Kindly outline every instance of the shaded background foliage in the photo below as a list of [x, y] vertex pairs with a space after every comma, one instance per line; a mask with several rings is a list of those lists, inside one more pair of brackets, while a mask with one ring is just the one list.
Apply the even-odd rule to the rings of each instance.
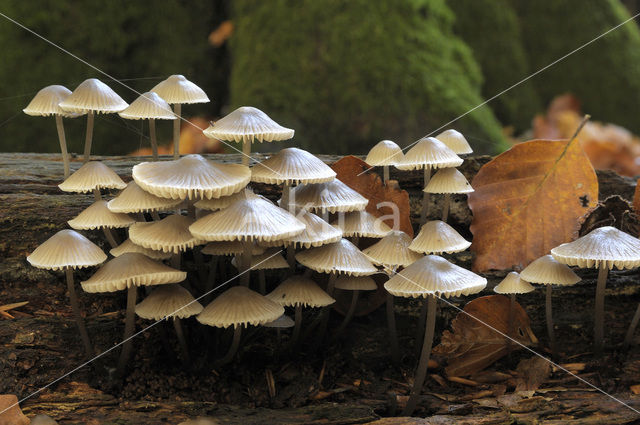
[[[376, 141], [389, 137], [403, 146], [435, 129], [629, 17], [629, 13], [619, 0], [382, 0], [374, 2], [363, 0], [275, 0], [264, 2], [245, 0], [164, 0], [155, 3], [97, 0], [74, 2], [4, 0], [0, 10], [141, 92], [173, 73], [182, 73], [205, 89], [213, 103], [184, 108], [186, 115], [201, 115], [214, 118], [244, 104], [259, 106], [281, 123], [296, 129], [295, 143], [318, 153], [364, 153]], [[640, 32], [636, 23], [630, 23], [506, 94], [465, 116], [453, 125], [464, 132], [479, 152], [498, 152], [504, 145], [503, 126], [510, 126], [517, 134], [528, 129], [533, 116], [558, 94], [574, 92], [594, 119], [616, 122], [640, 133], [640, 123], [634, 118], [640, 102]], [[58, 150], [53, 120], [28, 117], [21, 112], [33, 95], [46, 84], [62, 84], [72, 89], [85, 78], [100, 77], [130, 102], [136, 95], [4, 19], [0, 19], [0, 45], [4, 54], [0, 72], [0, 149], [7, 151], [54, 151]], [[130, 152], [147, 143], [141, 139], [142, 123], [108, 115], [97, 118], [94, 143], [96, 153], [115, 154]], [[234, 22], [234, 32], [229, 42], [217, 48], [207, 44], [208, 34], [227, 18]], [[80, 152], [85, 122], [80, 119], [66, 121], [70, 150]], [[160, 122], [159, 137], [169, 139], [169, 124]], [[635, 1], [628, 0], [627, 8], [635, 9]], [[271, 150], [279, 147], [267, 144], [261, 148]]]

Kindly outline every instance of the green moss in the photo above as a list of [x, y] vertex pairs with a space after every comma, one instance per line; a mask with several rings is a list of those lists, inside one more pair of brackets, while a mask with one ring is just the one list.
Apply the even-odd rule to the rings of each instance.
[[[520, 32], [518, 17], [510, 0], [448, 0], [447, 4], [455, 13], [455, 21], [454, 30], [470, 47], [476, 60], [480, 64], [484, 78], [482, 93], [485, 98], [491, 98], [529, 75], [528, 61]], [[543, 109], [541, 102], [531, 82], [525, 82], [495, 99], [489, 104], [500, 121], [506, 125], [513, 125], [518, 132], [529, 128], [534, 115]]]
[[[481, 73], [468, 48], [452, 31], [453, 15], [442, 0], [404, 0], [400, 1], [336, 0], [281, 0], [266, 2], [240, 0], [233, 3], [235, 28], [232, 44], [231, 102], [233, 106], [252, 105], [264, 110], [278, 121], [296, 130], [295, 143], [315, 152], [364, 153], [377, 141], [387, 138], [405, 145], [443, 125], [482, 102], [480, 94]], [[486, 105], [470, 113], [452, 126], [466, 134], [478, 152], [495, 152], [503, 141], [500, 125]]]
[[[593, 119], [613, 122], [624, 126], [636, 132], [640, 132], [640, 122], [637, 117], [640, 104], [640, 32], [635, 22], [631, 21], [562, 61], [532, 79], [543, 101], [548, 102], [555, 96], [569, 92], [575, 94], [582, 103], [584, 112], [592, 114]], [[544, 1], [516, 0], [515, 3], [530, 64], [532, 70], [540, 69], [614, 27], [630, 17], [619, 0], [578, 0]]]

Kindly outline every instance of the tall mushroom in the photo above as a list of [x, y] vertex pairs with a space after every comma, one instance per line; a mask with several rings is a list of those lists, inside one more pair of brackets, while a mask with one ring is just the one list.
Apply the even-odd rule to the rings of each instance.
[[474, 190], [461, 172], [454, 168], [444, 168], [435, 173], [429, 182], [423, 190], [424, 192], [438, 194], [445, 194], [442, 215], [442, 221], [447, 222], [451, 200], [451, 194], [467, 194], [473, 192]]
[[404, 161], [404, 155], [402, 150], [395, 142], [388, 140], [382, 140], [373, 147], [369, 152], [365, 160], [366, 163], [372, 166], [383, 166], [383, 181], [386, 186], [388, 184], [389, 176], [389, 166], [396, 166]]
[[547, 331], [551, 350], [554, 357], [557, 353], [553, 320], [552, 315], [552, 291], [553, 285], [568, 286], [574, 285], [581, 280], [568, 266], [557, 261], [550, 255], [545, 255], [535, 260], [531, 263], [520, 273], [520, 277], [527, 282], [546, 285], [545, 309], [547, 326]]
[[111, 212], [107, 207], [107, 201], [100, 200], [93, 203], [74, 218], [68, 221], [69, 226], [77, 230], [87, 230], [102, 229], [108, 241], [112, 248], [118, 247], [118, 243], [113, 235], [109, 230], [113, 228], [125, 228], [130, 226], [135, 223], [135, 220], [126, 214]]
[[128, 105], [117, 93], [104, 83], [95, 78], [91, 78], [84, 81], [65, 99], [58, 104], [64, 111], [75, 113], [87, 113], [87, 125], [83, 159], [84, 163], [90, 162], [91, 148], [93, 136], [94, 118], [94, 114], [106, 113], [116, 113], [125, 109]]
[[180, 138], [180, 130], [182, 118], [181, 114], [181, 105], [185, 104], [208, 103], [210, 100], [204, 91], [195, 84], [187, 79], [182, 75], [172, 75], [155, 86], [150, 91], [156, 93], [169, 104], [174, 104], [174, 112], [176, 119], [174, 122], [173, 135], [174, 153], [173, 157], [175, 161], [180, 158], [179, 144]]
[[67, 148], [63, 122], [63, 118], [74, 118], [80, 116], [80, 113], [70, 113], [63, 110], [58, 104], [66, 99], [72, 92], [65, 87], [60, 85], [51, 85], [40, 90], [23, 111], [26, 114], [32, 116], [47, 116], [54, 115], [56, 123], [58, 137], [63, 161], [64, 173], [64, 179], [68, 178], [70, 174], [69, 159]]
[[632, 269], [640, 266], [640, 240], [611, 226], [605, 226], [594, 230], [572, 242], [563, 244], [551, 250], [551, 255], [561, 263], [582, 268], [599, 268], [596, 291], [595, 308], [595, 323], [594, 327], [595, 341], [594, 351], [597, 357], [602, 355], [604, 340], [604, 297], [608, 271], [615, 267], [619, 269]]
[[347, 326], [355, 314], [359, 297], [360, 291], [374, 291], [378, 289], [378, 287], [374, 280], [370, 276], [356, 277], [349, 276], [345, 277], [340, 277], [335, 280], [335, 289], [352, 292], [351, 302], [342, 323], [339, 325], [334, 334], [335, 337], [339, 336]]
[[149, 123], [150, 142], [152, 150], [153, 160], [158, 162], [158, 150], [155, 121], [156, 119], [171, 120], [176, 120], [177, 118], [172, 111], [168, 103], [154, 92], [146, 92], [140, 96], [125, 109], [118, 113], [121, 118], [133, 120], [148, 119]]
[[242, 165], [248, 165], [251, 151], [251, 145], [254, 140], [260, 142], [269, 142], [289, 140], [294, 137], [294, 130], [283, 127], [275, 122], [265, 112], [253, 107], [245, 106], [237, 109], [226, 116], [213, 123], [206, 129], [203, 132], [207, 137], [225, 141], [243, 142], [243, 150]]
[[409, 417], [415, 409], [426, 377], [427, 367], [432, 347], [435, 328], [435, 322], [437, 306], [437, 298], [475, 294], [483, 290], [487, 283], [486, 279], [467, 270], [453, 264], [441, 257], [433, 255], [428, 255], [410, 265], [385, 283], [385, 289], [395, 296], [408, 297], [424, 297], [428, 299], [428, 313], [426, 330], [419, 362], [410, 395], [402, 414]]
[[39, 246], [27, 257], [27, 261], [34, 267], [52, 270], [64, 270], [65, 274], [70, 301], [78, 329], [84, 345], [86, 358], [91, 358], [94, 353], [81, 313], [75, 289], [73, 274], [73, 269], [95, 266], [104, 262], [108, 258], [101, 249], [79, 233], [68, 229], [60, 231]]
[[[518, 273], [513, 271], [508, 273], [506, 277], [497, 285], [494, 288], [494, 292], [500, 294], [510, 296], [510, 304], [508, 320], [508, 337], [512, 339], [515, 338], [514, 315], [517, 294], [522, 294], [531, 292], [536, 289], [526, 281], [522, 279]], [[509, 346], [511, 341], [509, 340]]]

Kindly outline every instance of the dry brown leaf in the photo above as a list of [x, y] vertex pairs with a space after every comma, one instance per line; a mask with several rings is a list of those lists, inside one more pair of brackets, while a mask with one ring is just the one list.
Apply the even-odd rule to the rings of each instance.
[[640, 394], [640, 384], [636, 384], [631, 386], [630, 387], [631, 392], [636, 395]]
[[551, 372], [551, 365], [548, 360], [537, 356], [526, 359], [519, 362], [516, 371], [518, 375], [516, 379], [516, 392], [521, 391], [536, 391], [543, 382], [548, 378]]
[[548, 253], [551, 248], [574, 239], [579, 228], [579, 219], [597, 203], [598, 189], [597, 177], [591, 164], [577, 142], [535, 140], [516, 145], [483, 166], [472, 181], [475, 192], [469, 194], [468, 203], [473, 213], [473, 219], [470, 229], [474, 236], [471, 248], [476, 254], [473, 267], [476, 272], [492, 270], [521, 269], [535, 259]]

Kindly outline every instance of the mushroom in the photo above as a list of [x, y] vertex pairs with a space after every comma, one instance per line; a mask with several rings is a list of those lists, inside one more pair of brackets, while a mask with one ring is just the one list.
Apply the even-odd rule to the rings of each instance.
[[359, 297], [360, 291], [374, 291], [378, 289], [377, 285], [373, 279], [367, 276], [361, 277], [355, 277], [349, 276], [347, 277], [340, 277], [336, 279], [334, 287], [341, 290], [348, 291], [352, 291], [352, 297], [350, 306], [342, 322], [336, 330], [334, 334], [335, 337], [339, 336], [344, 330], [354, 315]]
[[243, 286], [236, 286], [229, 289], [220, 295], [208, 305], [204, 309], [196, 318], [202, 324], [221, 328], [234, 327], [233, 339], [230, 347], [226, 355], [216, 362], [216, 366], [221, 366], [230, 362], [236, 354], [239, 347], [242, 331], [242, 326], [252, 325], [257, 326], [274, 321], [284, 314], [284, 308], [273, 301]]
[[384, 284], [386, 290], [395, 296], [408, 297], [425, 297], [428, 301], [428, 313], [426, 330], [419, 362], [410, 395], [402, 414], [409, 417], [415, 409], [426, 377], [427, 367], [432, 347], [435, 328], [435, 322], [437, 306], [437, 298], [475, 294], [483, 290], [487, 283], [486, 279], [467, 270], [453, 264], [441, 257], [433, 255], [428, 255], [415, 262], [394, 276]]
[[63, 161], [64, 173], [64, 179], [68, 178], [70, 174], [69, 159], [67, 148], [63, 122], [63, 118], [75, 118], [82, 114], [68, 113], [59, 107], [59, 103], [66, 99], [72, 92], [65, 87], [60, 85], [51, 85], [40, 90], [23, 111], [26, 114], [32, 116], [47, 116], [54, 115], [55, 117], [58, 136]]
[[146, 223], [138, 222], [132, 225], [129, 230], [129, 237], [132, 242], [145, 248], [168, 253], [179, 254], [198, 245], [206, 243], [205, 241], [197, 238], [192, 235], [189, 230], [189, 226], [193, 224], [195, 220], [186, 216], [176, 215], [169, 215], [159, 221]]
[[94, 353], [81, 313], [75, 289], [73, 274], [73, 269], [95, 266], [104, 262], [107, 258], [103, 251], [84, 236], [72, 230], [66, 229], [60, 231], [39, 246], [27, 257], [27, 261], [34, 267], [52, 270], [64, 270], [69, 294], [70, 301], [78, 329], [84, 345], [86, 358], [91, 358]]
[[178, 284], [169, 284], [163, 285], [155, 289], [140, 303], [135, 306], [135, 314], [144, 319], [158, 321], [171, 318], [173, 321], [174, 328], [179, 342], [182, 354], [182, 359], [185, 365], [189, 365], [190, 357], [182, 325], [181, 320], [202, 313], [203, 307], [191, 294], [188, 290]]
[[471, 242], [466, 241], [454, 228], [442, 221], [436, 220], [425, 223], [422, 227], [419, 233], [410, 244], [409, 249], [419, 253], [428, 254], [455, 253], [466, 250], [471, 244]]
[[281, 126], [274, 121], [264, 112], [254, 107], [245, 106], [237, 109], [226, 116], [213, 123], [206, 129], [202, 131], [207, 137], [225, 141], [243, 142], [243, 150], [242, 165], [248, 165], [251, 151], [251, 143], [255, 140], [259, 142], [268, 142], [290, 140], [294, 135], [294, 130], [287, 128]]
[[[431, 170], [434, 169], [456, 167], [462, 164], [463, 160], [443, 143], [437, 139], [432, 137], [427, 137], [421, 139], [406, 153], [402, 162], [395, 167], [401, 170], [409, 170], [424, 169], [424, 186], [427, 186], [431, 177]], [[428, 214], [429, 192], [423, 192], [422, 206], [420, 223], [425, 224]]]
[[156, 221], [160, 219], [157, 211], [167, 211], [172, 210], [180, 206], [183, 200], [177, 199], [170, 199], [157, 196], [145, 191], [136, 184], [135, 181], [131, 181], [121, 193], [115, 198], [108, 201], [107, 206], [110, 211], [117, 213], [133, 213], [140, 214], [146, 212], [150, 212]]
[[619, 269], [631, 269], [640, 266], [640, 240], [611, 226], [607, 226], [596, 229], [572, 242], [563, 244], [551, 250], [551, 255], [561, 263], [582, 268], [599, 268], [596, 291], [595, 306], [595, 323], [594, 327], [595, 341], [594, 351], [597, 357], [602, 356], [604, 337], [604, 296], [608, 271], [615, 267]]
[[449, 129], [442, 132], [435, 137], [446, 145], [450, 149], [454, 152], [459, 155], [469, 154], [473, 153], [473, 151], [466, 139], [461, 133], [453, 129]]
[[546, 293], [545, 308], [548, 336], [553, 357], [557, 354], [554, 328], [552, 314], [552, 291], [553, 285], [569, 286], [575, 284], [581, 280], [568, 266], [557, 261], [550, 255], [545, 255], [535, 260], [531, 263], [520, 273], [520, 277], [527, 282], [546, 285]]
[[464, 194], [473, 192], [474, 190], [461, 172], [454, 168], [444, 168], [435, 173], [426, 186], [423, 191], [428, 193], [445, 194], [442, 216], [442, 221], [447, 222], [448, 215], [451, 201], [451, 194]]
[[[287, 269], [289, 266], [285, 258], [278, 252], [274, 250], [270, 250], [256, 256], [252, 254], [250, 269], [258, 271], [259, 279], [259, 294], [266, 295], [266, 281], [265, 270]], [[239, 270], [238, 263], [241, 258], [236, 257], [230, 263]]]
[[266, 295], [267, 298], [285, 307], [295, 307], [295, 325], [292, 338], [290, 342], [290, 346], [296, 346], [299, 339], [302, 323], [302, 308], [307, 307], [314, 308], [325, 307], [335, 303], [335, 300], [323, 290], [312, 280], [303, 276], [290, 276], [279, 285], [270, 293]]
[[174, 158], [176, 160], [180, 158], [179, 144], [180, 138], [180, 128], [182, 119], [181, 112], [181, 104], [207, 103], [211, 101], [203, 90], [182, 75], [172, 75], [155, 86], [150, 91], [156, 93], [169, 104], [173, 104], [175, 117], [173, 132]]
[[[297, 186], [291, 190], [289, 203], [297, 209], [304, 209], [314, 212], [330, 213], [343, 212], [361, 211], [365, 209], [369, 201], [364, 197], [338, 179], [335, 179], [329, 182], [314, 184], [309, 184]], [[286, 207], [280, 199], [280, 205]]]
[[154, 92], [146, 92], [140, 96], [125, 109], [118, 113], [121, 118], [133, 120], [148, 119], [149, 121], [150, 142], [152, 148], [153, 160], [158, 162], [158, 148], [157, 144], [155, 119], [174, 120], [178, 119], [167, 102]]
[[103, 229], [106, 237], [112, 248], [118, 247], [118, 243], [109, 229], [114, 228], [123, 228], [128, 227], [136, 221], [126, 214], [111, 212], [107, 207], [107, 201], [99, 200], [92, 204], [67, 223], [74, 229], [79, 230], [86, 230]]
[[383, 181], [386, 186], [388, 184], [389, 176], [389, 166], [396, 166], [403, 161], [404, 157], [403, 151], [395, 142], [388, 140], [382, 140], [373, 147], [369, 152], [365, 160], [366, 163], [372, 166], [383, 166]]
[[[536, 289], [526, 281], [522, 279], [518, 273], [513, 271], [508, 273], [506, 277], [497, 285], [494, 288], [494, 292], [503, 295], [510, 295], [510, 304], [508, 322], [508, 337], [512, 339], [515, 337], [514, 320], [514, 315], [516, 300], [516, 294], [522, 294], [531, 292]], [[509, 346], [511, 341], [509, 340]]]
[[84, 81], [68, 96], [64, 100], [59, 103], [60, 107], [67, 112], [87, 114], [87, 125], [84, 150], [84, 163], [89, 162], [90, 158], [93, 134], [94, 118], [94, 114], [105, 113], [116, 113], [125, 109], [128, 105], [120, 96], [104, 83], [97, 79], [93, 78]]
[[149, 286], [180, 282], [186, 279], [187, 273], [172, 268], [154, 260], [140, 253], [130, 253], [123, 254], [107, 262], [94, 274], [87, 280], [80, 283], [85, 292], [94, 293], [114, 292], [127, 289], [127, 304], [123, 345], [117, 371], [120, 377], [123, 373], [131, 353], [131, 340], [135, 327], [135, 309], [138, 286]]
[[162, 252], [164, 251], [155, 250], [143, 247], [134, 243], [129, 238], [115, 248], [112, 248], [109, 252], [113, 257], [117, 257], [125, 253], [131, 252], [135, 252], [143, 254], [150, 258], [154, 260], [167, 260], [172, 257], [172, 253]]
[[366, 211], [355, 211], [337, 215], [337, 219], [332, 222], [332, 225], [341, 229], [344, 237], [351, 237], [354, 245], [358, 245], [360, 237], [377, 238], [382, 238], [390, 232], [391, 228], [383, 221]]
[[285, 314], [284, 314], [277, 319], [273, 321], [263, 324], [264, 327], [272, 328], [276, 329], [277, 337], [277, 346], [279, 347], [281, 344], [281, 330], [284, 329], [291, 328], [295, 326], [295, 321]]
[[[401, 267], [406, 267], [420, 259], [422, 255], [409, 249], [412, 240], [409, 235], [401, 231], [393, 230], [378, 242], [363, 250], [363, 252], [375, 265], [383, 267], [383, 271], [390, 277], [395, 274], [397, 269]], [[392, 294], [387, 291], [386, 305], [387, 325], [390, 336], [390, 344], [391, 356], [394, 363], [398, 364], [400, 360], [399, 346], [398, 341], [394, 308], [394, 298]]]
[[219, 198], [204, 199], [197, 201], [194, 205], [197, 209], [212, 211], [217, 211], [226, 208], [234, 202], [240, 199], [244, 199], [245, 194], [242, 190], [231, 195], [219, 197]]

